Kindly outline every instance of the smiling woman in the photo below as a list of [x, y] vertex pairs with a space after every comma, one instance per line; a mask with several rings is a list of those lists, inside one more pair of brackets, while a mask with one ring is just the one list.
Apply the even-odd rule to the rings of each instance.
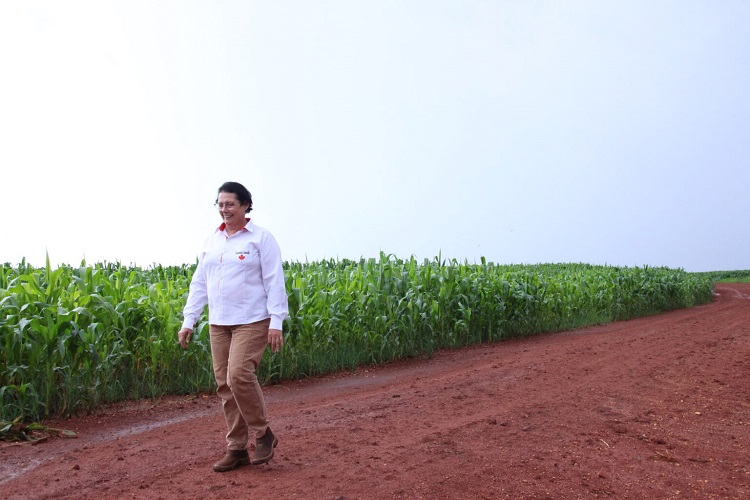
[[[207, 240], [191, 282], [182, 328], [178, 333], [179, 344], [186, 350], [191, 339], [194, 327], [208, 302], [209, 312], [209, 329], [214, 372], [227, 424], [227, 453], [214, 467], [217, 472], [229, 471], [241, 465], [266, 463], [272, 459], [277, 440], [270, 428], [263, 395], [256, 373], [267, 345], [276, 353], [283, 347], [282, 324], [288, 313], [288, 307], [281, 253], [271, 233], [253, 224], [245, 215], [252, 210], [252, 195], [241, 183], [226, 182], [219, 188], [216, 204], [223, 222]], [[253, 433], [256, 440], [254, 457], [251, 461], [247, 450], [249, 433]]]
[[226, 182], [219, 188], [219, 192], [215, 204], [219, 211], [225, 226], [225, 229], [230, 236], [244, 228], [248, 220], [244, 216], [252, 210], [252, 197], [249, 191], [245, 187], [238, 183], [234, 182]]

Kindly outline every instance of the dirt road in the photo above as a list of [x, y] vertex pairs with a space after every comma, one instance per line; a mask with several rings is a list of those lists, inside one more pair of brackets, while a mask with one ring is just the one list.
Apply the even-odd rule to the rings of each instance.
[[36, 445], [0, 445], [0, 499], [91, 498], [417, 499], [584, 498], [750, 498], [750, 284], [718, 285], [713, 303], [641, 319], [438, 354], [430, 359], [407, 362], [320, 379], [277, 385], [266, 389], [273, 428], [281, 440], [271, 464], [215, 474], [210, 467], [224, 453], [224, 424], [215, 395], [119, 405], [90, 416], [57, 424], [80, 434], [77, 439], [58, 438]]

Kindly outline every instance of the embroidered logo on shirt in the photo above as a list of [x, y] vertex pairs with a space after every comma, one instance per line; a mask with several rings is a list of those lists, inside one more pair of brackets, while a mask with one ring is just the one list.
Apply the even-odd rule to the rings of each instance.
[[235, 253], [238, 255], [238, 259], [242, 261], [243, 260], [247, 257], [245, 256], [249, 256], [250, 252], [248, 251], [239, 251]]

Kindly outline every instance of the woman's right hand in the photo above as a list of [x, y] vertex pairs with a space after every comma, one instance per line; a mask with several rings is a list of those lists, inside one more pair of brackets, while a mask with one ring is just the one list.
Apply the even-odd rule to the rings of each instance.
[[182, 328], [178, 333], [178, 340], [183, 349], [187, 349], [188, 345], [192, 338], [193, 330], [188, 328]]

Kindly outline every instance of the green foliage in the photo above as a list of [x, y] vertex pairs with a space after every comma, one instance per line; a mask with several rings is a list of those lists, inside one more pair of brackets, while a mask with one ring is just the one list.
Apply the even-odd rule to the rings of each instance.
[[193, 269], [189, 266], [145, 270], [107, 263], [88, 266], [83, 263], [80, 267], [69, 267], [34, 269], [23, 264], [15, 268], [5, 265], [0, 273], [0, 383], [0, 419], [13, 420], [20, 414], [27, 420], [91, 409], [102, 403], [130, 398], [155, 397], [169, 393], [187, 393], [211, 386], [212, 370], [204, 362], [210, 348], [206, 339], [198, 339], [194, 349], [185, 354], [173, 340], [180, 323], [179, 316]]
[[[436, 259], [420, 262], [381, 253], [380, 258], [284, 264], [291, 313], [285, 326], [286, 347], [279, 353], [268, 353], [257, 374], [263, 383], [311, 376], [404, 358], [429, 355], [437, 349], [452, 348], [630, 318], [710, 301], [714, 282], [710, 276], [664, 268], [625, 268], [579, 264], [497, 265], [490, 263], [472, 264]], [[23, 263], [15, 267], [5, 264], [0, 269], [0, 420], [38, 420], [52, 414], [68, 414], [90, 410], [103, 403], [126, 399], [201, 392], [214, 389], [206, 314], [200, 318], [189, 350], [180, 349], [176, 337], [194, 266], [140, 268], [104, 263], [91, 266], [84, 264], [36, 269]]]
[[696, 273], [696, 274], [716, 282], [746, 282], [750, 281], [750, 270], [736, 270], [732, 271], [716, 271]]

